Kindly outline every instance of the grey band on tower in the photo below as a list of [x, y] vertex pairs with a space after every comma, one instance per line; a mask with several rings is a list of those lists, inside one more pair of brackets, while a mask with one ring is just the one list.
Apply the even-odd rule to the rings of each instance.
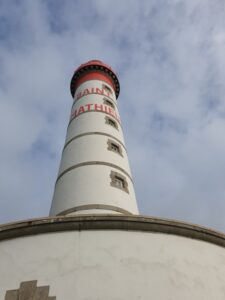
[[65, 144], [62, 155], [58, 176], [56, 182], [50, 215], [67, 215], [100, 213], [121, 214], [138, 214], [138, 211], [130, 168], [126, 151], [124, 141], [120, 118], [117, 106], [117, 99], [120, 90], [118, 78], [113, 70], [107, 65], [98, 60], [92, 60], [80, 66], [75, 72], [71, 82], [71, 93], [74, 99], [72, 106]]

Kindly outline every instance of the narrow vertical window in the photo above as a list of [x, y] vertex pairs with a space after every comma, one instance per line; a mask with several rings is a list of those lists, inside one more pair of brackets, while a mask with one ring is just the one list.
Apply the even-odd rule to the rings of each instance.
[[103, 99], [104, 103], [105, 104], [113, 108], [114, 109], [115, 109], [115, 105], [109, 100], [106, 98]]
[[112, 171], [111, 172], [110, 176], [111, 180], [111, 186], [122, 190], [128, 193], [129, 193], [127, 179], [126, 181], [126, 177], [119, 173]]
[[102, 86], [103, 90], [104, 90], [108, 93], [112, 94], [112, 89], [108, 86], [104, 84]]
[[105, 118], [106, 125], [107, 124], [117, 129], [118, 131], [118, 125], [116, 121], [112, 119], [107, 116]]
[[114, 141], [110, 139], [109, 138], [107, 142], [108, 146], [108, 150], [111, 151], [112, 151], [122, 156], [123, 156], [122, 153], [122, 149], [120, 145]]

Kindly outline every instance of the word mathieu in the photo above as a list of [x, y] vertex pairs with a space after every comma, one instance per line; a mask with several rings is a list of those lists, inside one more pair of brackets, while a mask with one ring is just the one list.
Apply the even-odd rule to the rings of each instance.
[[112, 116], [120, 123], [120, 121], [119, 117], [115, 111], [115, 110], [110, 107], [111, 106], [101, 104], [87, 103], [89, 104], [82, 105], [77, 108], [73, 111], [72, 111], [70, 120], [74, 119], [75, 118], [81, 114], [87, 112], [94, 111], [103, 112]]

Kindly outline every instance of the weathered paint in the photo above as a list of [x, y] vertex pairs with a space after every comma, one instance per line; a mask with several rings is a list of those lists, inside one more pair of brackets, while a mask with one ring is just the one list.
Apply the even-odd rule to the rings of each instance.
[[19, 286], [21, 281], [38, 280], [39, 285], [50, 285], [52, 294], [58, 299], [69, 300], [73, 299], [82, 300], [88, 299], [93, 300], [137, 299], [178, 300], [197, 300], [201, 299], [208, 300], [214, 299], [219, 300], [225, 300], [225, 248], [207, 242], [179, 236], [160, 233], [118, 230], [83, 230], [75, 231], [48, 233], [0, 241], [0, 299], [4, 299], [5, 292]]

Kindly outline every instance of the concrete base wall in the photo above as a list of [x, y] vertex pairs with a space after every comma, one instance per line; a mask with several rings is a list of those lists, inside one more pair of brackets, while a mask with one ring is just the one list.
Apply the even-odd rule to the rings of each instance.
[[128, 231], [116, 230], [90, 230], [54, 232], [22, 237], [0, 241], [0, 299], [4, 299], [6, 291], [18, 288], [22, 281], [37, 280], [39, 285], [50, 285], [50, 294], [56, 296], [56, 300], [85, 300], [136, 299], [179, 300], [212, 299], [225, 300], [225, 248], [208, 242], [170, 234], [139, 231]]

